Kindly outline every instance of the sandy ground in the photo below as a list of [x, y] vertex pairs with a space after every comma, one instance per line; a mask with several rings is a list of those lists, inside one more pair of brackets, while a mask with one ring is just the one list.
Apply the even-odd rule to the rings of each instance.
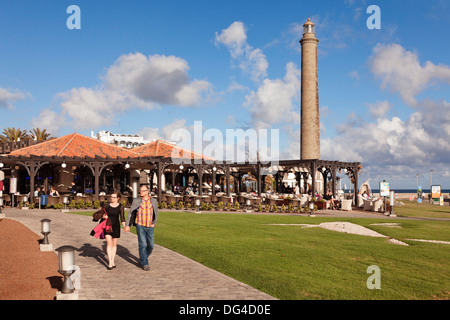
[[53, 252], [40, 252], [39, 245], [40, 237], [20, 223], [10, 219], [0, 219], [0, 300], [54, 300], [56, 296], [56, 292], [62, 288], [62, 276], [57, 272], [58, 266], [58, 256]]

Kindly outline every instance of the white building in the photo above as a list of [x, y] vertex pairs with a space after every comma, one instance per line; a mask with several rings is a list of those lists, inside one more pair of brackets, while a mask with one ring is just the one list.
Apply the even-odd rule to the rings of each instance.
[[110, 133], [112, 132], [102, 130], [98, 132], [95, 136], [93, 131], [91, 131], [91, 137], [107, 143], [114, 144], [126, 148], [134, 148], [143, 145], [147, 144], [151, 141], [144, 140], [143, 136], [136, 135], [118, 134]]

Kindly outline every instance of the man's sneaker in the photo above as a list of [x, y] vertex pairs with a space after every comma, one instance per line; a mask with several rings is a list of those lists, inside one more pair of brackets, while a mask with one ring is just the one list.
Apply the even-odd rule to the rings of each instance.
[[146, 265], [141, 268], [145, 271], [150, 271], [150, 266], [148, 265]]

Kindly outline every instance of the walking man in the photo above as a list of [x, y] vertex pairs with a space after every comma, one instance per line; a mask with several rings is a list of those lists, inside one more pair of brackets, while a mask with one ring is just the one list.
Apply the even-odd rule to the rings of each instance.
[[[134, 199], [130, 208], [130, 212], [127, 218], [126, 226], [123, 230], [126, 232], [130, 231], [130, 226], [135, 224], [138, 238], [140, 262], [143, 270], [148, 271], [150, 270], [148, 259], [152, 252], [154, 247], [154, 230], [158, 217], [158, 205], [156, 199], [150, 197], [149, 191], [149, 187], [145, 185], [140, 187], [140, 198]], [[131, 221], [133, 217], [135, 215], [135, 221]]]

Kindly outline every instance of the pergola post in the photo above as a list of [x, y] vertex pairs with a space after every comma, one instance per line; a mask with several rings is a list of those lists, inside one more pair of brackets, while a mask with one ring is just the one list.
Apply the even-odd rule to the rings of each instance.
[[97, 201], [99, 198], [99, 182], [100, 176], [102, 172], [105, 167], [113, 164], [113, 162], [93, 161], [89, 162], [81, 162], [81, 164], [88, 166], [91, 170], [94, 177], [95, 192], [94, 196], [94, 200]]
[[25, 167], [30, 177], [30, 202], [34, 202], [34, 191], [35, 177], [39, 169], [44, 165], [49, 163], [49, 162], [29, 161], [24, 162], [18, 161], [17, 163]]

